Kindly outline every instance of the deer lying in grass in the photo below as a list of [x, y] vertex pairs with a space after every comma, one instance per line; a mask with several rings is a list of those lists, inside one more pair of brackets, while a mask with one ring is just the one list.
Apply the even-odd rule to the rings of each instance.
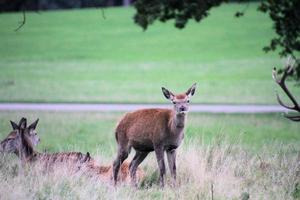
[[[21, 159], [22, 165], [29, 163], [38, 163], [42, 164], [48, 170], [56, 164], [64, 165], [69, 164], [67, 165], [77, 171], [82, 168], [89, 176], [98, 178], [103, 181], [109, 182], [112, 175], [112, 166], [99, 166], [87, 151], [86, 155], [79, 152], [71, 152], [55, 153], [49, 154], [36, 152], [33, 147], [37, 145], [40, 140], [35, 129], [38, 123], [38, 119], [32, 124], [28, 127], [26, 127], [26, 119], [22, 118], [19, 123], [19, 125], [11, 121], [11, 124], [14, 130], [1, 142], [0, 149], [1, 151], [7, 153], [15, 153]], [[128, 183], [130, 182], [129, 169], [129, 165], [126, 161], [121, 167], [121, 173], [119, 179], [121, 182]], [[140, 180], [143, 178], [144, 174], [142, 170], [138, 168], [138, 179]]]
[[1, 148], [3, 152], [14, 152], [20, 159], [23, 166], [29, 163], [37, 163], [42, 164], [43, 168], [47, 170], [57, 164], [69, 164], [75, 166], [77, 166], [73, 168], [77, 170], [81, 163], [87, 162], [88, 154], [83, 154], [79, 152], [67, 152], [47, 154], [48, 153], [40, 153], [34, 150], [34, 146], [39, 142], [38, 136], [35, 130], [38, 120], [28, 127], [27, 126], [25, 117], [20, 120], [19, 126], [15, 122], [11, 122], [14, 130], [1, 142]]
[[164, 183], [165, 167], [164, 160], [164, 153], [166, 150], [170, 171], [174, 181], [176, 180], [176, 150], [183, 140], [184, 135], [184, 131], [188, 109], [189, 107], [190, 97], [194, 95], [196, 87], [196, 83], [184, 93], [176, 95], [164, 88], [162, 88], [163, 95], [174, 104], [173, 109], [144, 109], [129, 113], [124, 116], [118, 124], [115, 131], [115, 135], [118, 146], [118, 153], [113, 165], [113, 175], [114, 183], [116, 186], [119, 169], [123, 162], [128, 156], [132, 147], [135, 149], [136, 153], [129, 167], [132, 184], [136, 186], [136, 170], [140, 163], [145, 159], [149, 152], [155, 151], [156, 156], [160, 172], [160, 186], [163, 187]]
[[[98, 179], [98, 177], [101, 181], [109, 183], [111, 182], [111, 178], [113, 174], [112, 166], [103, 166], [98, 164], [92, 159], [91, 161], [87, 162], [83, 170], [89, 176]], [[120, 168], [120, 173], [118, 177], [118, 181], [119, 181], [122, 183], [129, 184], [131, 183], [131, 179], [129, 171], [129, 163], [125, 161], [126, 162], [123, 162]], [[137, 181], [140, 182], [144, 177], [144, 172], [142, 169], [138, 168], [137, 171]]]
[[[21, 123], [25, 123], [26, 126], [27, 121], [25, 118], [21, 118], [21, 119], [18, 126], [15, 122], [11, 121], [10, 122], [13, 129], [4, 140], [1, 141], [0, 146], [0, 152], [7, 153], [14, 153], [17, 155], [19, 154], [19, 150], [18, 152], [19, 146], [19, 141], [15, 138], [17, 138], [18, 128], [21, 124]], [[27, 127], [27, 131], [25, 131], [25, 133], [28, 138], [33, 146], [36, 146], [40, 141], [40, 139], [36, 131], [36, 127], [38, 123], [39, 119], [37, 119], [37, 120]]]

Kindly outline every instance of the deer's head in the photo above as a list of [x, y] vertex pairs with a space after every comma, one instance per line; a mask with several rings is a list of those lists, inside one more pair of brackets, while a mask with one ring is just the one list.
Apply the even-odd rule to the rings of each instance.
[[39, 119], [38, 119], [29, 126], [27, 128], [27, 122], [26, 118], [22, 118], [19, 122], [19, 124], [14, 123], [16, 122], [11, 121], [10, 120], [13, 131], [9, 133], [7, 137], [1, 141], [0, 146], [0, 152], [11, 153], [18, 153], [19, 145], [19, 133], [21, 129], [23, 133], [33, 146], [36, 146], [40, 141], [40, 139], [36, 131], [36, 127]]
[[196, 88], [196, 83], [195, 83], [184, 93], [175, 95], [170, 91], [167, 89], [163, 87], [162, 86], [162, 91], [165, 97], [169, 100], [174, 104], [174, 110], [175, 110], [177, 114], [185, 114], [188, 112], [189, 108], [190, 98], [194, 95]]

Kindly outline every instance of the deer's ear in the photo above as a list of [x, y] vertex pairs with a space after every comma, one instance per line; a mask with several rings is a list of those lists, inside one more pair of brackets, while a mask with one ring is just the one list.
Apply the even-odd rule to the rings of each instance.
[[162, 91], [165, 97], [170, 100], [174, 99], [174, 94], [168, 90], [166, 88], [162, 87]]
[[21, 129], [25, 129], [27, 126], [27, 119], [23, 117], [23, 119], [22, 117], [19, 123], [19, 128]]
[[188, 95], [189, 97], [194, 95], [196, 88], [196, 83], [194, 83], [188, 90], [186, 93], [187, 97]]
[[36, 121], [32, 123], [29, 127], [29, 129], [36, 129], [36, 127], [38, 123], [39, 119], [36, 120]]
[[13, 129], [13, 130], [17, 130], [19, 127], [15, 122], [11, 121], [10, 120], [11, 125]]
[[83, 163], [87, 162], [91, 160], [91, 157], [89, 152], [87, 152], [85, 156], [81, 161], [81, 163]]

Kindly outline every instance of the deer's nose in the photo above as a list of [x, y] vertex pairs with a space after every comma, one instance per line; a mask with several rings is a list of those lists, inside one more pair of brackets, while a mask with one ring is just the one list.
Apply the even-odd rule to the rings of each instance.
[[183, 106], [182, 106], [178, 109], [181, 111], [186, 111], [186, 108]]

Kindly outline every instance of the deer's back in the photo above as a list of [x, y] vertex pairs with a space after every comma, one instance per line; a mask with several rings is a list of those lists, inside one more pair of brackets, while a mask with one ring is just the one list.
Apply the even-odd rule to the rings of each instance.
[[134, 112], [128, 113], [122, 118], [118, 125], [116, 129], [116, 138], [118, 142], [123, 142], [130, 141], [137, 144], [140, 143], [147, 146], [147, 143], [149, 143], [149, 146], [159, 140], [163, 139], [168, 131], [168, 127], [171, 115], [172, 115], [172, 110], [168, 109], [145, 109], [139, 110]]
[[45, 167], [52, 167], [55, 165], [65, 165], [76, 166], [73, 164], [78, 164], [82, 162], [84, 160], [85, 154], [84, 154], [80, 152], [62, 152], [58, 153], [54, 153], [50, 154], [46, 153], [42, 153], [38, 154], [35, 160], [45, 165]]

